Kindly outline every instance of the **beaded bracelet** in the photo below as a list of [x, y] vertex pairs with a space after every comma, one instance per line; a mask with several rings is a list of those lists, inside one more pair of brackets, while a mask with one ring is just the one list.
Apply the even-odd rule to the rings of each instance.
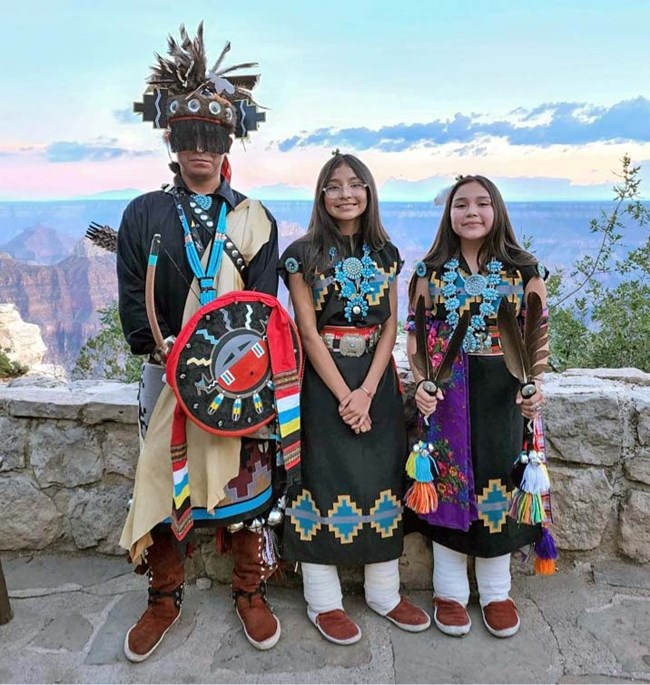
[[374, 396], [374, 393], [373, 393], [366, 388], [366, 387], [362, 385], [358, 387], [360, 389], [366, 393], [368, 397], [372, 400]]

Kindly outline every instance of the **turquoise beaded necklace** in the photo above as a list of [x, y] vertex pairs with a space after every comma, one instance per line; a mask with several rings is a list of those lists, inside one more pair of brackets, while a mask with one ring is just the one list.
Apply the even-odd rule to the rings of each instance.
[[187, 258], [193, 273], [197, 279], [200, 287], [200, 302], [202, 306], [214, 300], [216, 296], [214, 285], [214, 278], [220, 267], [223, 254], [223, 248], [226, 237], [226, 202], [222, 204], [206, 269], [204, 269], [191, 233], [190, 226], [181, 202], [177, 200], [176, 205], [177, 212], [184, 231], [184, 242]]
[[[347, 300], [344, 311], [345, 318], [351, 323], [355, 320], [359, 320], [368, 315], [368, 309], [367, 294], [373, 290], [371, 282], [377, 273], [376, 263], [371, 259], [369, 246], [363, 243], [363, 253], [361, 258], [352, 256], [337, 262], [334, 267], [334, 279], [340, 287], [340, 298]], [[331, 247], [329, 251], [330, 260], [333, 261], [337, 255], [337, 248]]]
[[469, 353], [475, 353], [491, 347], [491, 342], [486, 333], [487, 329], [486, 319], [496, 316], [499, 297], [497, 287], [501, 281], [500, 273], [503, 265], [499, 260], [493, 259], [486, 264], [487, 276], [479, 273], [463, 277], [459, 270], [459, 259], [453, 258], [444, 264], [445, 273], [441, 276], [445, 284], [441, 292], [445, 299], [444, 304], [447, 312], [446, 321], [453, 329], [458, 323], [461, 304], [458, 294], [463, 294], [471, 298], [480, 297], [479, 313], [472, 316], [463, 343], [463, 349]]

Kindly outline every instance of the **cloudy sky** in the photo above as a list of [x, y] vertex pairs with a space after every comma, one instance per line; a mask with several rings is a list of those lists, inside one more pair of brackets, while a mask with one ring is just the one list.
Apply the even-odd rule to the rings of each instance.
[[245, 143], [232, 145], [233, 186], [262, 198], [310, 198], [318, 171], [336, 147], [359, 155], [373, 169], [384, 200], [429, 200], [458, 173], [481, 173], [498, 180], [508, 200], [609, 198], [622, 155], [627, 152], [644, 168], [644, 195], [650, 198], [650, 40], [650, 2], [639, 0], [338, 0], [170, 1], [147, 0], [2, 0], [5, 66], [0, 73], [3, 106], [0, 110], [0, 199], [51, 199], [150, 190], [167, 180], [167, 153], [159, 133], [130, 113], [134, 101], [140, 100], [155, 51], [164, 52], [166, 36], [184, 22], [192, 33], [203, 18], [209, 62], [216, 59], [227, 38], [232, 44], [228, 64], [257, 60], [262, 78], [256, 92], [257, 101], [268, 108], [267, 122]]

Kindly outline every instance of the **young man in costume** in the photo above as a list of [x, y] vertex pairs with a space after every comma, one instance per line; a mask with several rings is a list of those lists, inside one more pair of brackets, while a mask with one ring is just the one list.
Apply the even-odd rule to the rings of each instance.
[[[150, 357], [144, 365], [139, 397], [141, 446], [132, 502], [121, 539], [138, 571], [149, 575], [148, 608], [127, 634], [123, 648], [128, 659], [139, 662], [151, 655], [180, 615], [183, 596], [185, 544], [179, 544], [194, 521], [218, 526], [217, 540], [231, 544], [233, 560], [232, 589], [235, 609], [250, 643], [262, 651], [275, 646], [280, 636], [280, 624], [265, 598], [265, 583], [276, 567], [266, 521], [277, 498], [281, 467], [277, 466], [273, 441], [246, 437], [225, 437], [205, 431], [183, 417], [183, 443], [187, 442], [186, 471], [178, 470], [174, 454], [178, 404], [163, 376], [167, 349], [195, 311], [215, 297], [232, 291], [251, 290], [276, 296], [277, 228], [274, 218], [259, 202], [250, 200], [230, 187], [230, 166], [226, 156], [234, 137], [245, 137], [265, 116], [258, 112], [250, 94], [259, 77], [232, 75], [233, 70], [255, 66], [251, 63], [223, 69], [228, 43], [212, 69], [207, 68], [201, 24], [192, 40], [181, 25], [180, 42], [168, 37], [168, 59], [158, 56], [142, 102], [133, 108], [165, 133], [170, 148], [178, 157], [170, 166], [175, 175], [171, 184], [136, 198], [126, 207], [117, 238], [117, 268], [119, 287], [119, 310], [124, 333], [133, 353]], [[152, 301], [147, 312], [145, 297], [146, 275], [153, 235], [160, 234], [160, 247]], [[157, 344], [149, 322], [153, 303], [163, 346]], [[181, 500], [189, 501], [189, 484], [192, 488], [191, 509], [182, 509]]]

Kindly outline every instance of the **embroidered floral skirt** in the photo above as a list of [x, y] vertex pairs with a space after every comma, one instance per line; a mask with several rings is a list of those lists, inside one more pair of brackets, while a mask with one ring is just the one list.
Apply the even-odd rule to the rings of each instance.
[[471, 451], [477, 519], [472, 522], [468, 531], [429, 524], [413, 516], [408, 517], [407, 532], [418, 530], [444, 546], [465, 554], [488, 558], [507, 554], [538, 540], [541, 534], [541, 527], [515, 523], [507, 514], [512, 495], [509, 477], [513, 464], [523, 446], [524, 420], [515, 401], [518, 383], [507, 370], [502, 355], [468, 355], [468, 385]]
[[[307, 360], [301, 396], [302, 450], [301, 459], [302, 483], [290, 496], [285, 518], [283, 538], [283, 559], [323, 564], [341, 564], [358, 565], [392, 560], [401, 556], [403, 539], [402, 520], [402, 499], [405, 487], [404, 467], [407, 454], [407, 444], [402, 400], [394, 367], [389, 364], [379, 385], [371, 406], [372, 431], [357, 435], [340, 419], [337, 401]], [[373, 358], [367, 353], [358, 358], [333, 355], [336, 365], [351, 389], [358, 388], [364, 380]]]

